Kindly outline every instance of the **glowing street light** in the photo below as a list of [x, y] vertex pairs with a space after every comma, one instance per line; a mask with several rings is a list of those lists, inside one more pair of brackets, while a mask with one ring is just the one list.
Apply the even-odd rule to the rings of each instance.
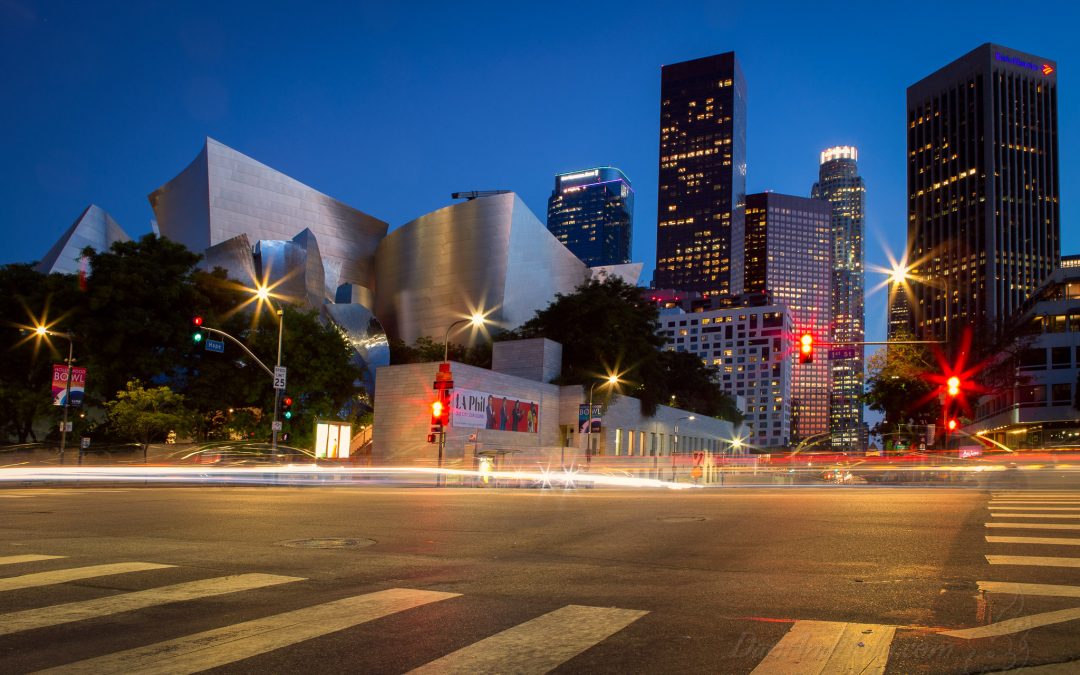
[[[588, 404], [586, 436], [586, 458], [587, 464], [591, 464], [591, 457], [593, 453], [592, 435], [593, 403], [593, 395], [597, 382], [593, 382], [590, 386]], [[618, 375], [609, 373], [606, 379], [600, 384], [602, 388], [616, 386], [620, 381]]]
[[679, 438], [679, 422], [683, 420], [693, 421], [697, 418], [693, 415], [679, 417], [675, 422], [674, 427], [674, 443], [672, 455], [671, 482], [675, 483], [676, 471], [676, 455], [678, 454]]
[[483, 326], [486, 322], [485, 316], [481, 313], [475, 311], [470, 318], [462, 319], [454, 322], [448, 326], [444, 335], [444, 355], [443, 362], [448, 362], [448, 341], [450, 333], [457, 325], [470, 324], [475, 328]]
[[[254, 292], [259, 302], [267, 304], [277, 315], [279, 324], [276, 369], [282, 367], [282, 346], [284, 315], [282, 310], [275, 306], [271, 300], [272, 294], [271, 287], [264, 283], [256, 285]], [[276, 457], [278, 442], [278, 411], [282, 390], [275, 387], [273, 416], [272, 423], [272, 452]]]

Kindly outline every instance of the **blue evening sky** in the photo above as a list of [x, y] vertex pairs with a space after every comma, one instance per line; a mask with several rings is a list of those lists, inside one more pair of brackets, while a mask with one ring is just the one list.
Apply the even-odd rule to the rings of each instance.
[[[337, 199], [391, 223], [392, 228], [449, 203], [453, 190], [514, 189], [543, 222], [554, 173], [599, 165], [624, 169], [636, 189], [633, 258], [645, 263], [647, 281], [654, 266], [660, 65], [735, 50], [748, 80], [748, 191], [774, 190], [806, 196], [816, 177], [819, 151], [831, 145], [856, 144], [868, 190], [867, 263], [881, 265], [904, 245], [905, 227], [905, 87], [984, 42], [996, 42], [1058, 61], [1063, 253], [1080, 253], [1080, 157], [1080, 48], [1076, 45], [1080, 3], [1048, 1], [912, 2], [546, 2], [542, 3], [326, 2], [40, 2], [0, 0], [0, 55], [2, 72], [0, 191], [3, 263], [38, 260], [89, 202], [101, 205], [134, 237], [149, 231], [152, 213], [145, 196], [188, 165], [208, 135]], [[867, 301], [868, 339], [884, 339], [884, 292]], [[868, 290], [882, 276], [868, 272]]]

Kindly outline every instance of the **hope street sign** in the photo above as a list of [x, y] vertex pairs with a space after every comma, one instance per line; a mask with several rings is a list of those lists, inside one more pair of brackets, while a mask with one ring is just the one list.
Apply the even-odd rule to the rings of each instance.
[[211, 339], [207, 339], [204, 344], [205, 344], [205, 350], [218, 353], [224, 353], [224, 341], [215, 340]]

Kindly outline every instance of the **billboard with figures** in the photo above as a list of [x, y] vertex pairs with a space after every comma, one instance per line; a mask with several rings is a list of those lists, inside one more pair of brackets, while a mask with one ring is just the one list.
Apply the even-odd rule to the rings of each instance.
[[530, 433], [537, 433], [539, 428], [539, 404], [531, 400], [507, 397], [474, 390], [454, 389], [451, 407], [451, 426]]

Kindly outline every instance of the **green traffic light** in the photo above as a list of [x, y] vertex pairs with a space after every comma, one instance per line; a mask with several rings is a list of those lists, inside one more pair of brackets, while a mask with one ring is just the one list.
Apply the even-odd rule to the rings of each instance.
[[200, 343], [203, 339], [203, 335], [201, 332], [197, 332], [193, 334], [192, 338], [195, 344]]
[[285, 419], [291, 419], [292, 417], [292, 411], [285, 411], [283, 415]]

